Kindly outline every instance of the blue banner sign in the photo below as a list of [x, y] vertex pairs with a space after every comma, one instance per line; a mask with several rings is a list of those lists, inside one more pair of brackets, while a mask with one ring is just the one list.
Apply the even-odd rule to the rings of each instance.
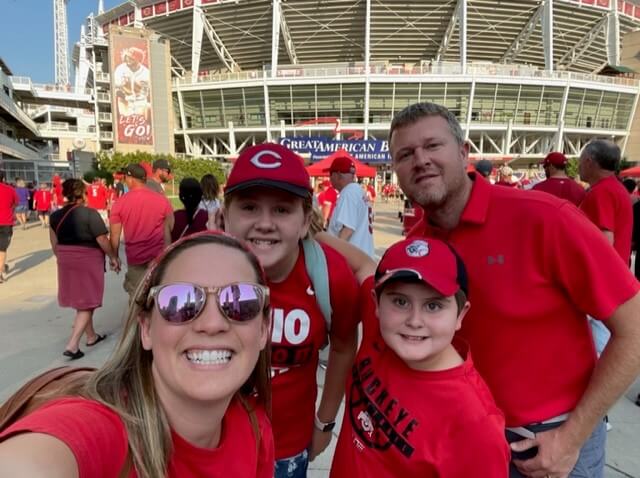
[[323, 159], [338, 150], [343, 149], [350, 153], [353, 157], [364, 163], [387, 163], [391, 161], [388, 144], [388, 140], [379, 140], [375, 139], [363, 140], [338, 140], [325, 137], [308, 137], [288, 137], [280, 138], [280, 144], [301, 154], [309, 154], [313, 162]]

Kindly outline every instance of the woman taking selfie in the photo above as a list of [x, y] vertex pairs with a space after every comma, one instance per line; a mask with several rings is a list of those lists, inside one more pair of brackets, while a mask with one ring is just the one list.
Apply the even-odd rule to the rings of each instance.
[[[263, 273], [255, 256], [236, 240], [225, 235], [205, 232], [185, 238], [171, 246], [150, 266], [134, 297], [120, 342], [109, 361], [94, 374], [75, 396], [53, 400], [15, 423], [0, 434], [0, 476], [107, 478], [124, 476], [145, 478], [221, 476], [243, 478], [273, 476], [274, 460], [271, 430], [266, 411], [270, 408], [268, 340], [270, 322], [268, 294]], [[215, 260], [218, 267], [213, 275], [210, 264]]]

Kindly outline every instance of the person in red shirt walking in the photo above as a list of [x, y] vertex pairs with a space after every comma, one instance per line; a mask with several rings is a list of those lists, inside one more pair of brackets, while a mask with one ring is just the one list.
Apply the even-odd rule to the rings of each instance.
[[171, 244], [171, 232], [174, 222], [173, 210], [169, 202], [164, 195], [155, 192], [145, 186], [146, 173], [143, 167], [138, 164], [129, 164], [125, 170], [125, 181], [128, 188], [128, 193], [121, 197], [112, 208], [109, 220], [110, 226], [110, 239], [114, 252], [118, 253], [121, 234], [124, 230], [125, 248], [127, 267], [123, 287], [132, 299], [138, 284], [144, 275], [148, 264], [160, 254], [166, 245]]
[[5, 175], [4, 171], [0, 171], [0, 284], [5, 281], [4, 274], [8, 271], [8, 267], [6, 263], [6, 257], [8, 248], [10, 244], [13, 233], [14, 217], [14, 212], [20, 201], [16, 190], [12, 187], [5, 183]]
[[[510, 476], [568, 476], [574, 468], [592, 470], [593, 476], [602, 476], [606, 435], [603, 417], [640, 372], [640, 286], [626, 264], [620, 260], [603, 235], [577, 208], [553, 196], [504, 187], [494, 187], [474, 173], [467, 174], [469, 148], [457, 118], [445, 107], [432, 103], [419, 103], [407, 107], [395, 115], [390, 128], [390, 151], [393, 167], [404, 192], [424, 209], [426, 215], [410, 234], [447, 239], [461, 256], [469, 274], [470, 296], [474, 303], [457, 334], [468, 341], [478, 370], [504, 413], [513, 455]], [[586, 314], [599, 318], [613, 333], [605, 353], [597, 360]], [[535, 456], [529, 459], [519, 454], [525, 451]]]
[[566, 174], [566, 167], [569, 161], [564, 154], [560, 152], [551, 152], [545, 158], [542, 164], [546, 175], [546, 179], [534, 185], [531, 189], [548, 193], [571, 202], [576, 206], [580, 206], [586, 194], [584, 188]]
[[49, 224], [49, 218], [53, 200], [53, 195], [51, 190], [48, 186], [48, 184], [44, 182], [40, 184], [40, 188], [34, 194], [34, 208], [37, 212], [40, 221], [43, 228], [48, 228]]
[[96, 210], [100, 215], [102, 219], [106, 222], [108, 218], [107, 214], [108, 200], [108, 191], [101, 178], [96, 177], [91, 184], [87, 186], [87, 206]]

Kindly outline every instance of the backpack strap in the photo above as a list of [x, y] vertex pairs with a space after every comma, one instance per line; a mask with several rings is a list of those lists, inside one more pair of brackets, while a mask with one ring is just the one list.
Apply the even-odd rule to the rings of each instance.
[[304, 239], [302, 241], [306, 271], [312, 283], [317, 303], [325, 319], [328, 331], [331, 331], [332, 310], [330, 298], [330, 290], [328, 266], [326, 256], [320, 244], [315, 239]]
[[46, 390], [51, 383], [58, 382], [66, 382], [65, 378], [70, 379], [79, 372], [85, 372], [94, 371], [94, 368], [86, 367], [78, 368], [66, 366], [62, 366], [47, 371], [35, 377], [26, 383], [7, 400], [0, 408], [0, 430], [3, 430], [29, 411], [34, 409], [33, 399], [40, 393]]

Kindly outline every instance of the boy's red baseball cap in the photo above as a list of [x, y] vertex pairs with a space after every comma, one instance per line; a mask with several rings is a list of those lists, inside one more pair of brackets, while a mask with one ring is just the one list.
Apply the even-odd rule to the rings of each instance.
[[378, 264], [375, 275], [375, 286], [376, 290], [389, 281], [395, 279], [410, 279], [422, 281], [434, 289], [445, 297], [451, 296], [461, 289], [467, 294], [468, 288], [466, 271], [462, 261], [455, 251], [447, 244], [437, 239], [422, 237], [413, 237], [396, 243], [389, 247]]
[[302, 158], [288, 148], [276, 143], [266, 143], [246, 148], [237, 158], [228, 178], [224, 194], [228, 195], [235, 192], [255, 187], [268, 187], [282, 190], [304, 198], [313, 194], [310, 177], [304, 166]]

